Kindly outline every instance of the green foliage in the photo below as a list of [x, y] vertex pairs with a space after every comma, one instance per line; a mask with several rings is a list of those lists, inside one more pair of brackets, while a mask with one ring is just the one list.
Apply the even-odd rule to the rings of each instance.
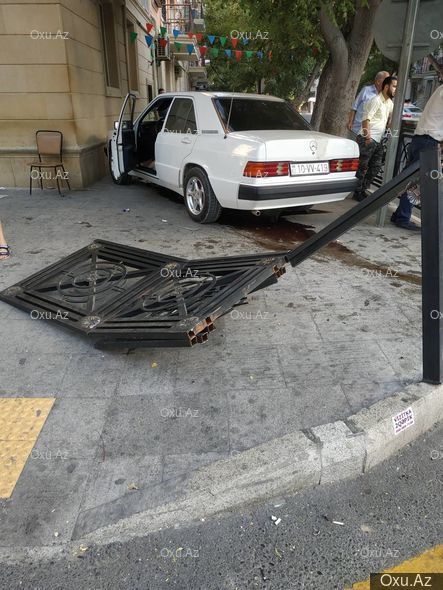
[[[239, 31], [253, 37], [245, 47], [239, 39], [238, 50], [254, 50], [254, 55], [249, 59], [243, 54], [241, 60], [237, 61], [234, 56], [228, 59], [223, 50], [231, 48], [229, 40], [221, 50], [219, 57], [212, 57], [208, 66], [208, 74], [212, 88], [222, 90], [256, 92], [260, 80], [265, 79], [265, 92], [292, 100], [303, 88], [317, 60], [322, 58], [321, 54], [314, 58], [312, 48], [318, 53], [318, 36], [310, 22], [310, 10], [308, 1], [303, 1], [294, 21], [289, 23], [283, 5], [291, 3], [278, 0], [233, 0], [228, 3], [218, 0], [209, 0], [205, 3], [206, 9], [205, 20], [207, 33], [218, 35], [230, 35], [237, 36]], [[263, 51], [263, 61], [258, 60], [255, 53], [259, 50]], [[268, 60], [268, 53], [272, 49], [272, 61]], [[267, 39], [259, 38], [267, 35]]]

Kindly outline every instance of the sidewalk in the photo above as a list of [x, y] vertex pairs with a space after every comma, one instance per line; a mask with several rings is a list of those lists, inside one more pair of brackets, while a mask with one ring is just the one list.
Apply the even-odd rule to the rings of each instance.
[[[315, 427], [347, 417], [421, 380], [420, 238], [390, 225], [380, 230], [372, 218], [280, 279], [276, 285], [253, 294], [248, 306], [240, 306], [220, 320], [208, 343], [188, 349], [158, 349], [102, 353], [92, 348], [89, 342], [0, 302], [0, 332], [6, 336], [0, 398], [56, 398], [10, 499], [0, 499], [0, 547], [62, 546], [69, 540], [132, 515], [180, 499], [194, 470], [302, 429], [308, 433]], [[14, 255], [0, 266], [1, 290], [98, 238], [185, 257], [206, 257], [285, 249], [317, 230], [354, 203], [348, 201], [282, 220], [273, 226], [249, 215], [225, 215], [217, 225], [196, 225], [189, 219], [179, 198], [140, 184], [118, 187], [105, 180], [84, 191], [73, 192], [60, 199], [54, 191], [32, 194], [16, 189], [0, 190], [0, 218]]]

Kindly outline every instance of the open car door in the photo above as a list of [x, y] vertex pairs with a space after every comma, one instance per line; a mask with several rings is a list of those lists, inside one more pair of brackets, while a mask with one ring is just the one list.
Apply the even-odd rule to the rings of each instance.
[[115, 123], [115, 127], [109, 147], [109, 163], [112, 180], [118, 184], [123, 184], [127, 181], [128, 173], [133, 169], [136, 164], [135, 149], [134, 115], [136, 99], [135, 94], [130, 93], [125, 97], [118, 121]]

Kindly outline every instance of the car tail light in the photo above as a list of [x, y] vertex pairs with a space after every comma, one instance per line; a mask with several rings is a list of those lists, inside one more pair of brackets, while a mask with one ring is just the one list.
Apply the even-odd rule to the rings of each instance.
[[412, 118], [412, 115], [407, 113], [405, 113], [404, 115], [403, 113], [403, 118]]
[[265, 177], [288, 176], [289, 174], [289, 162], [257, 162], [249, 161], [244, 169], [243, 176], [255, 178]]
[[346, 172], [357, 171], [359, 163], [359, 158], [354, 158], [352, 159], [339, 159], [330, 161], [330, 172]]

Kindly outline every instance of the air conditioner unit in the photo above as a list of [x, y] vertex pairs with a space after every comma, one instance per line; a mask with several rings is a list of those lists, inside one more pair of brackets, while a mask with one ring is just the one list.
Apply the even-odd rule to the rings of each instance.
[[170, 44], [169, 42], [163, 47], [157, 43], [156, 50], [156, 56], [158, 60], [170, 60]]

